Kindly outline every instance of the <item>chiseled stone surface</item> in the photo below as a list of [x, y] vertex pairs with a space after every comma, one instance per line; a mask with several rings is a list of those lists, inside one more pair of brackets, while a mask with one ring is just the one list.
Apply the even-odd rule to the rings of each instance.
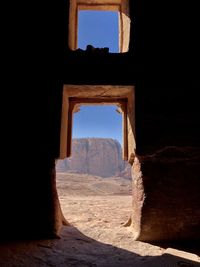
[[200, 205], [199, 198], [200, 181], [199, 176], [200, 171], [199, 158], [199, 149], [190, 147], [178, 147], [173, 146], [169, 147], [166, 147], [150, 155], [140, 157], [140, 168], [133, 168], [133, 175], [135, 178], [133, 185], [133, 200], [134, 206], [133, 223], [132, 223], [134, 230], [137, 230], [139, 234], [138, 239], [143, 241], [174, 240], [197, 240], [200, 238], [199, 227], [200, 214], [199, 205]]

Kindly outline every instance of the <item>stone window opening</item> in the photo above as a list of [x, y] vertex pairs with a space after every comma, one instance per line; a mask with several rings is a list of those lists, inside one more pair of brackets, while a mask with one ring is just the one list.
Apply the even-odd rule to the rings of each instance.
[[71, 50], [76, 50], [78, 47], [78, 22], [79, 12], [82, 11], [86, 10], [90, 11], [94, 10], [99, 11], [109, 11], [118, 12], [118, 18], [119, 24], [118, 22], [119, 42], [119, 52], [124, 53], [122, 52], [127, 52], [129, 48], [130, 31], [130, 27], [129, 4], [129, 0], [92, 0], [94, 1], [88, 0], [70, 0], [69, 19], [68, 31], [69, 33], [69, 41], [68, 45]]
[[[122, 159], [127, 162], [132, 166], [134, 162], [136, 157], [135, 154], [136, 147], [135, 138], [135, 86], [119, 85], [72, 85], [66, 84], [63, 88], [62, 107], [61, 120], [60, 143], [60, 155], [59, 159], [62, 160], [71, 157], [72, 139], [73, 113], [79, 111], [80, 105], [113, 105], [117, 105], [119, 113], [122, 113], [122, 134], [123, 138], [122, 143]], [[123, 226], [126, 227], [130, 226], [132, 222], [132, 217], [129, 217], [128, 221], [125, 222]], [[66, 221], [60, 207], [60, 208], [64, 223]], [[131, 168], [132, 173], [132, 167]], [[132, 176], [133, 179], [133, 173]], [[137, 230], [136, 233], [137, 236]]]
[[134, 86], [124, 86], [102, 85], [64, 85], [63, 92], [62, 116], [61, 121], [60, 149], [60, 160], [71, 156], [72, 137], [73, 117], [73, 113], [79, 110], [80, 105], [109, 105], [113, 104], [118, 106], [118, 110], [122, 115], [122, 120], [123, 128], [122, 132], [123, 138], [122, 145], [123, 159], [128, 161], [132, 165], [135, 155], [135, 116], [134, 101], [135, 97], [134, 90]]
[[69, 122], [68, 135], [71, 142], [67, 142], [68, 147], [67, 148], [67, 157], [70, 157], [72, 153], [72, 148], [71, 150], [72, 144], [72, 138], [73, 118], [73, 114], [79, 112], [82, 105], [98, 105], [102, 106], [105, 105], [115, 105], [118, 107], [117, 112], [121, 113], [123, 117], [123, 148], [124, 146], [123, 153], [123, 159], [126, 160], [128, 159], [127, 154], [128, 149], [127, 146], [127, 138], [124, 137], [127, 136], [127, 100], [126, 98], [122, 99], [112, 99], [104, 98], [100, 99], [96, 98], [75, 98], [71, 97], [70, 99], [69, 97]]
[[[56, 169], [59, 174], [63, 172], [92, 175], [106, 178], [113, 177], [127, 178], [126, 182], [131, 184], [131, 168], [130, 164], [122, 159], [122, 111], [120, 105], [115, 105], [111, 103], [95, 104], [75, 104], [73, 115], [73, 120], [72, 127], [73, 125], [71, 156], [63, 160], [59, 160]], [[118, 189], [124, 192], [123, 187]], [[130, 187], [129, 192], [130, 194]]]

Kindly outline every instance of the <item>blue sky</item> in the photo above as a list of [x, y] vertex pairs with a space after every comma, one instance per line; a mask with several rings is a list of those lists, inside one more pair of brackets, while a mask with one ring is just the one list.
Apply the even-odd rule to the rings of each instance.
[[118, 18], [118, 12], [110, 11], [89, 11], [83, 10], [79, 11], [78, 20], [78, 48], [85, 49], [89, 43], [95, 47], [109, 47], [109, 52], [119, 52]]
[[[90, 137], [100, 137], [117, 139], [122, 144], [122, 115], [116, 112], [117, 106], [82, 106], [80, 111], [74, 114], [73, 129], [73, 138]], [[85, 50], [87, 45], [90, 44], [96, 47], [109, 47], [109, 52], [119, 52], [118, 39], [118, 12], [102, 11], [79, 11], [78, 38], [78, 47]]]
[[73, 138], [90, 137], [95, 137], [112, 138], [118, 140], [121, 144], [122, 142], [122, 115], [117, 112], [116, 111], [117, 107], [115, 106], [82, 106], [80, 111], [79, 112], [74, 114], [73, 121]]

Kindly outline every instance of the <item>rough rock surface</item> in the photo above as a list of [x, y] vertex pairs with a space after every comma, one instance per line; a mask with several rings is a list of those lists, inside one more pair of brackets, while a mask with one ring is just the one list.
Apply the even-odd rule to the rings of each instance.
[[199, 199], [199, 194], [200, 182], [199, 175], [200, 171], [199, 158], [200, 151], [198, 147], [185, 147], [167, 146], [162, 149], [158, 150], [153, 154], [142, 156], [135, 160], [133, 167], [133, 201], [132, 226], [136, 233], [139, 233], [137, 237], [140, 241], [155, 241], [196, 240], [200, 240], [199, 224], [200, 220]]
[[100, 176], [105, 177], [119, 176], [127, 178], [131, 178], [131, 168], [129, 164], [122, 159], [122, 149], [120, 143], [116, 140], [108, 138], [81, 138], [79, 139], [73, 139], [72, 148], [72, 155], [70, 158], [62, 160], [58, 160], [56, 168], [58, 172], [71, 172], [82, 173]]

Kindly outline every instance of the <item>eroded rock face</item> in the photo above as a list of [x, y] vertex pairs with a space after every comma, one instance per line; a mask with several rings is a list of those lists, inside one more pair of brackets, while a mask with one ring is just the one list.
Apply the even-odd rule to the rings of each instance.
[[129, 164], [122, 159], [122, 149], [120, 143], [116, 140], [111, 139], [107, 138], [81, 138], [79, 139], [73, 139], [72, 148], [72, 156], [68, 159], [62, 160], [58, 160], [56, 168], [58, 172], [71, 172], [84, 173], [103, 177], [120, 176], [127, 178], [131, 178], [131, 172]]
[[199, 158], [200, 151], [198, 147], [186, 147], [166, 146], [152, 154], [139, 157], [134, 161], [133, 170], [133, 189], [132, 187], [133, 199], [132, 228], [136, 238], [141, 241], [158, 241], [187, 240], [199, 240], [200, 236], [199, 229], [200, 216], [199, 203], [199, 195], [200, 181], [199, 177], [200, 169], [200, 156]]

